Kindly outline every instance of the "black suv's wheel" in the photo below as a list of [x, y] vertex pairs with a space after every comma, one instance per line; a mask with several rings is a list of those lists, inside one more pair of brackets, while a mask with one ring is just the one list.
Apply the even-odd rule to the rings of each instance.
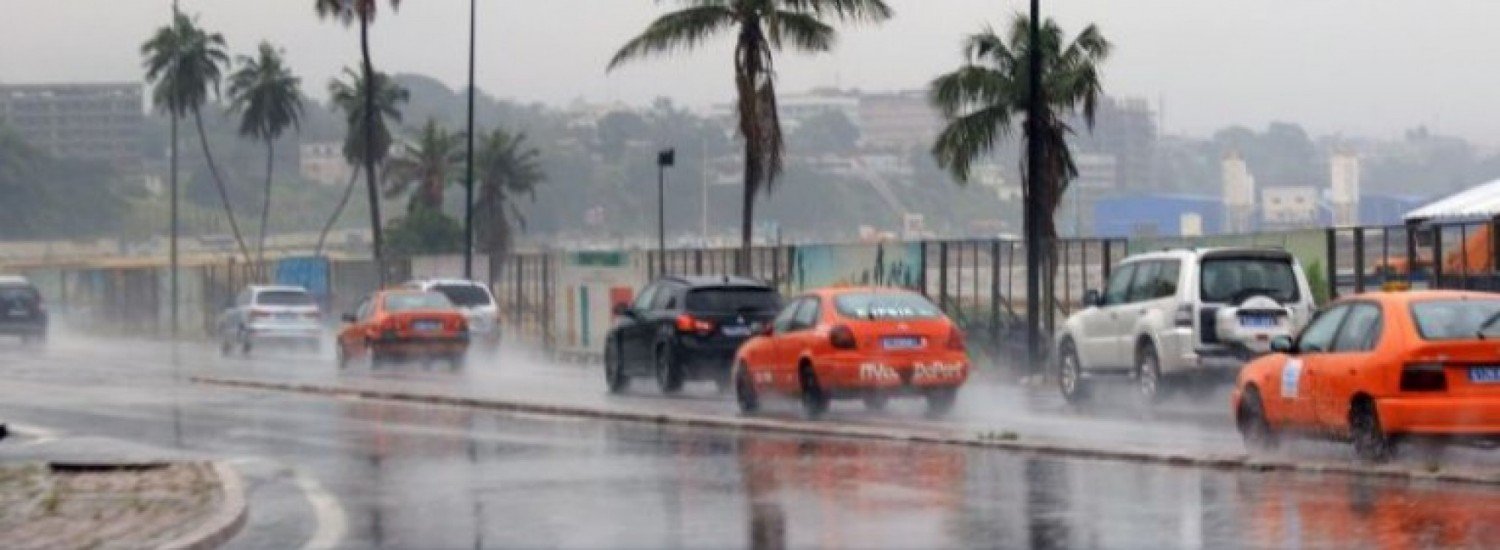
[[1089, 398], [1089, 387], [1084, 379], [1081, 365], [1075, 345], [1071, 340], [1063, 340], [1059, 350], [1058, 375], [1059, 390], [1066, 401], [1070, 403], [1079, 403], [1085, 401]]
[[1145, 404], [1155, 404], [1161, 402], [1166, 396], [1166, 382], [1161, 374], [1159, 356], [1154, 345], [1149, 343], [1142, 343], [1136, 353], [1136, 377], [1137, 391], [1140, 398]]
[[683, 374], [680, 365], [675, 357], [671, 346], [663, 345], [658, 348], [656, 355], [656, 376], [659, 389], [665, 394], [674, 394], [680, 391], [683, 385]]
[[734, 368], [733, 382], [736, 398], [740, 411], [745, 414], [751, 414], [759, 411], [759, 396], [750, 379], [748, 368], [743, 362]]
[[1384, 432], [1374, 402], [1368, 399], [1357, 399], [1351, 406], [1349, 420], [1351, 437], [1356, 455], [1361, 459], [1377, 463], [1386, 461], [1394, 455], [1395, 440]]
[[799, 379], [801, 390], [801, 401], [806, 415], [810, 418], [819, 418], [827, 412], [831, 401], [830, 397], [820, 385], [813, 367], [809, 364], [804, 363], [799, 369]]
[[1278, 447], [1280, 442], [1279, 435], [1270, 425], [1265, 416], [1264, 404], [1256, 387], [1247, 387], [1242, 395], [1236, 415], [1236, 424], [1248, 451], [1253, 453], [1270, 451]]
[[952, 410], [959, 389], [955, 387], [945, 387], [930, 390], [926, 393], [927, 407], [927, 415], [930, 419], [945, 416]]
[[606, 346], [604, 357], [604, 367], [607, 387], [610, 393], [620, 393], [628, 389], [630, 382], [629, 376], [624, 372], [624, 368], [617, 344], [611, 343]]

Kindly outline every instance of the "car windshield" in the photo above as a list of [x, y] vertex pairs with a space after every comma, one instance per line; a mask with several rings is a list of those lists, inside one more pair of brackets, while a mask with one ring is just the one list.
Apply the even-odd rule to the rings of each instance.
[[1480, 337], [1482, 331], [1485, 337], [1500, 337], [1500, 304], [1500, 300], [1437, 300], [1414, 303], [1411, 308], [1413, 319], [1422, 338], [1429, 341], [1475, 339]]
[[267, 291], [258, 294], [256, 300], [258, 305], [273, 306], [306, 306], [315, 304], [312, 298], [308, 293], [301, 291]]
[[414, 310], [449, 309], [453, 307], [452, 302], [442, 294], [437, 292], [422, 292], [420, 293], [395, 293], [386, 295], [384, 299], [384, 306], [387, 311], [396, 312]]
[[432, 290], [440, 293], [447, 297], [454, 305], [461, 307], [475, 307], [488, 306], [492, 304], [490, 296], [482, 286], [468, 284], [448, 284], [446, 285], [435, 285]]
[[688, 311], [699, 312], [773, 312], [780, 308], [779, 295], [771, 289], [752, 287], [727, 287], [723, 288], [705, 288], [692, 290], [687, 294], [685, 307]]
[[924, 297], [912, 293], [883, 292], [879, 293], [853, 293], [840, 295], [834, 298], [835, 307], [841, 316], [848, 318], [865, 319], [898, 319], [933, 318], [941, 315], [941, 311]]
[[1266, 296], [1280, 303], [1296, 302], [1300, 298], [1297, 281], [1292, 263], [1289, 259], [1259, 258], [1220, 258], [1203, 260], [1201, 271], [1201, 298], [1204, 302], [1237, 304], [1252, 296]]

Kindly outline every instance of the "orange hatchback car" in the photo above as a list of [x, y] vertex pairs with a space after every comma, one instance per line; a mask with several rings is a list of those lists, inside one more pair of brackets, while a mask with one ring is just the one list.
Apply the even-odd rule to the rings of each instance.
[[1273, 353], [1248, 364], [1241, 372], [1231, 399], [1237, 425], [1249, 449], [1260, 450], [1274, 447], [1282, 434], [1296, 433], [1351, 441], [1360, 458], [1379, 461], [1389, 457], [1402, 437], [1432, 436], [1491, 446], [1500, 443], [1500, 295], [1451, 291], [1423, 291], [1366, 294], [1334, 302], [1312, 320], [1295, 341], [1287, 337], [1272, 342]]
[[958, 390], [968, 377], [969, 365], [963, 332], [925, 297], [909, 291], [881, 288], [837, 288], [815, 291], [790, 301], [761, 335], [749, 340], [737, 351], [732, 377], [740, 409], [747, 413], [758, 411], [762, 392], [799, 397], [808, 416], [817, 417], [825, 413], [832, 399], [859, 398], [871, 409], [882, 409], [891, 396], [925, 396], [930, 414], [942, 415], [952, 407]]
[[398, 359], [445, 359], [456, 369], [463, 365], [470, 341], [466, 316], [439, 292], [404, 289], [378, 291], [363, 300], [355, 313], [343, 315], [344, 327], [339, 331], [336, 350], [339, 366], [346, 367], [354, 360], [368, 358], [375, 367]]

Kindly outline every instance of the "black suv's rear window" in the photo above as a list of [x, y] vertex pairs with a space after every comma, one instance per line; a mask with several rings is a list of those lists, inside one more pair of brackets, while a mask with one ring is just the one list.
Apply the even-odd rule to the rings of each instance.
[[688, 311], [701, 312], [724, 312], [728, 313], [745, 312], [773, 312], [780, 308], [780, 297], [775, 291], [767, 288], [743, 287], [697, 288], [688, 292], [685, 306]]
[[432, 290], [442, 293], [456, 306], [463, 307], [488, 306], [492, 303], [489, 294], [481, 287], [474, 285], [433, 285]]

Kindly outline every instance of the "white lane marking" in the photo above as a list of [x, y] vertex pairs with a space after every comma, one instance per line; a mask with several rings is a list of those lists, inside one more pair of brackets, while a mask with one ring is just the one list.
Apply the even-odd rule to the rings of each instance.
[[302, 548], [306, 550], [324, 550], [334, 548], [344, 537], [347, 530], [347, 518], [344, 510], [334, 495], [327, 491], [311, 473], [301, 468], [293, 468], [295, 483], [303, 492], [313, 508], [317, 526], [313, 535]]
[[8, 431], [14, 434], [32, 439], [28, 444], [38, 444], [57, 440], [59, 437], [57, 432], [46, 428], [22, 424], [9, 423], [5, 423]]

